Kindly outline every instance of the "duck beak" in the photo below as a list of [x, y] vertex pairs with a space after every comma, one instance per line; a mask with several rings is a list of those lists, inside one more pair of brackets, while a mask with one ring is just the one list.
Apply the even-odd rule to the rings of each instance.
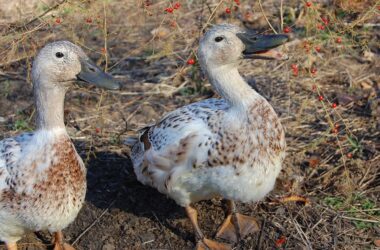
[[249, 31], [248, 31], [244, 33], [238, 33], [237, 35], [244, 44], [245, 45], [245, 49], [243, 53], [244, 58], [251, 59], [267, 59], [284, 60], [289, 59], [287, 55], [282, 53], [278, 50], [273, 49], [285, 43], [289, 40], [289, 36], [282, 34], [271, 34], [267, 35], [263, 34], [259, 34]]
[[77, 79], [84, 82], [91, 84], [92, 84], [98, 87], [112, 90], [116, 90], [120, 89], [120, 84], [110, 75], [101, 70], [96, 64], [89, 59], [81, 59], [81, 72], [77, 75]]

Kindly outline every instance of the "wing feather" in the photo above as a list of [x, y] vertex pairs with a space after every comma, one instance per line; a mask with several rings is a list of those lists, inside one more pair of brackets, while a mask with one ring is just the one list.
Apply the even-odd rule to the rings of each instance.
[[208, 150], [199, 146], [216, 136], [210, 127], [210, 120], [214, 116], [228, 109], [228, 105], [224, 100], [218, 99], [207, 99], [202, 101], [185, 106], [171, 112], [166, 115], [158, 122], [155, 125], [146, 127], [140, 131], [139, 141], [133, 146], [131, 156], [137, 178], [143, 183], [156, 187], [159, 191], [164, 192], [170, 185], [170, 180], [173, 174], [177, 175], [184, 170], [193, 167], [198, 167], [207, 163], [207, 154]]
[[17, 175], [19, 171], [16, 164], [22, 156], [23, 149], [28, 142], [29, 142], [32, 137], [33, 133], [25, 133], [16, 137], [8, 138], [0, 141], [0, 191], [12, 188], [13, 184], [12, 180]]

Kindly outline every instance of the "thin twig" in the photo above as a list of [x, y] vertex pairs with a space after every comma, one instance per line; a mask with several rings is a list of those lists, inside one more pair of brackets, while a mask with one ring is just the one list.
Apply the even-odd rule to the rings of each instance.
[[217, 10], [224, 1], [225, 0], [221, 0], [213, 10], [204, 26], [203, 27], [202, 31], [200, 32], [203, 33], [203, 32], [207, 27], [208, 25], [211, 21], [215, 14]]
[[260, 9], [266, 21], [275, 34], [277, 34], [277, 32], [273, 27], [266, 16], [262, 5], [261, 2], [261, 0], [259, 0], [259, 3]]
[[339, 216], [344, 219], [351, 220], [366, 222], [375, 223], [380, 223], [380, 221], [378, 220], [363, 219], [359, 218], [351, 217], [343, 216]]
[[161, 232], [164, 234], [165, 238], [165, 239], [169, 245], [171, 250], [172, 249], [174, 248], [172, 247], [170, 239], [168, 239], [167, 235], [166, 235], [164, 230], [162, 229], [166, 227], [161, 223], [161, 222], [155, 213], [152, 211], [152, 213], [160, 225]]
[[264, 216], [264, 221], [262, 223], [260, 233], [258, 239], [258, 243], [256, 249], [259, 250], [261, 249], [262, 240], [263, 240], [264, 229], [266, 225], [266, 219]]
[[292, 218], [292, 220], [298, 233], [301, 237], [301, 238], [306, 246], [308, 247], [306, 248], [312, 250], [311, 244], [307, 236], [303, 230], [301, 228], [298, 222]]
[[67, 1], [68, 0], [62, 0], [55, 5], [51, 7], [45, 11], [41, 14], [31, 20], [25, 24], [18, 26], [14, 28], [10, 31], [3, 36], [6, 36], [12, 33], [20, 30], [33, 23], [46, 15], [50, 12], [56, 9]]
[[107, 30], [107, 18], [106, 5], [106, 1], [103, 1], [103, 5], [104, 21], [103, 34], [104, 32], [104, 48], [105, 64], [104, 71], [107, 72], [108, 68], [108, 45], [107, 41], [108, 37]]
[[92, 225], [90, 225], [76, 238], [72, 244], [74, 246], [83, 236], [84, 235], [99, 221], [100, 221], [101, 218], [107, 213], [111, 206], [116, 202], [117, 198], [113, 200], [109, 205], [100, 215], [97, 219], [93, 221], [94, 222], [90, 224]]
[[280, 27], [282, 31], [284, 29], [283, 24], [283, 0], [281, 0], [280, 3]]

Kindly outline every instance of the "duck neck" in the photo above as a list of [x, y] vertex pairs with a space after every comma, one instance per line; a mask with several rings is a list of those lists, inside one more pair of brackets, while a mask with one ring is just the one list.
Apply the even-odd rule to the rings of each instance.
[[66, 90], [65, 88], [59, 86], [59, 83], [56, 84], [52, 83], [45, 79], [39, 77], [34, 83], [34, 88], [33, 86], [36, 111], [36, 123], [37, 129], [42, 130], [63, 129], [65, 128], [64, 121], [64, 101]]
[[211, 69], [207, 69], [208, 76], [211, 83], [219, 94], [229, 103], [231, 107], [237, 109], [241, 111], [245, 111], [257, 100], [261, 98], [259, 94], [247, 84], [238, 71], [237, 67], [228, 65], [215, 68]]

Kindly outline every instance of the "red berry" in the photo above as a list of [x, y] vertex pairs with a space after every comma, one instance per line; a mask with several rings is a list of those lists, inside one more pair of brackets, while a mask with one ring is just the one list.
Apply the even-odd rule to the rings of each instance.
[[337, 134], [339, 132], [337, 128], [333, 128], [332, 131], [333, 133]]
[[230, 8], [226, 8], [225, 11], [228, 15], [229, 14], [231, 13], [231, 9]]
[[173, 7], [175, 9], [179, 9], [181, 5], [180, 4], [179, 2], [176, 2]]
[[101, 129], [97, 127], [96, 130], [95, 128], [96, 133], [100, 133], [101, 131]]
[[312, 74], [316, 74], [317, 70], [316, 68], [312, 68], [311, 71]]
[[234, 0], [234, 2], [238, 5], [240, 5], [240, 0]]
[[286, 241], [286, 237], [285, 236], [281, 236], [280, 238], [276, 240], [275, 244], [277, 248], [280, 248]]
[[313, 2], [307, 1], [306, 4], [307, 7], [311, 7], [312, 3]]
[[337, 105], [336, 103], [332, 103], [331, 107], [332, 105], [332, 109], [333, 107], [334, 109], [338, 106]]
[[291, 67], [293, 70], [298, 69], [298, 65], [296, 64], [291, 64]]
[[327, 24], [328, 26], [329, 22], [328, 18], [324, 17], [321, 17], [321, 19], [326, 26]]
[[164, 10], [169, 13], [173, 13], [173, 8], [169, 7]]
[[352, 153], [348, 153], [347, 156], [348, 158], [352, 158], [353, 157]]
[[55, 22], [56, 24], [60, 24], [62, 22], [60, 18], [56, 18]]
[[317, 27], [319, 30], [324, 30], [325, 28], [325, 26], [321, 24], [318, 24]]
[[335, 123], [334, 128], [338, 129], [339, 128], [339, 124], [336, 124]]
[[283, 29], [284, 33], [290, 33], [291, 32], [291, 28], [290, 27], [286, 27]]
[[336, 39], [336, 43], [342, 43], [342, 39], [339, 37], [337, 38]]
[[187, 64], [190, 65], [194, 65], [195, 64], [195, 60], [192, 58], [191, 58], [187, 60]]
[[298, 66], [297, 64], [291, 64], [291, 67], [293, 72], [293, 76], [298, 76], [299, 71]]
[[319, 52], [321, 51], [321, 47], [320, 46], [316, 46], [315, 49], [318, 53]]
[[324, 99], [325, 98], [321, 95], [318, 97], [319, 101], [323, 101]]
[[86, 23], [92, 23], [92, 19], [90, 18], [86, 18]]

